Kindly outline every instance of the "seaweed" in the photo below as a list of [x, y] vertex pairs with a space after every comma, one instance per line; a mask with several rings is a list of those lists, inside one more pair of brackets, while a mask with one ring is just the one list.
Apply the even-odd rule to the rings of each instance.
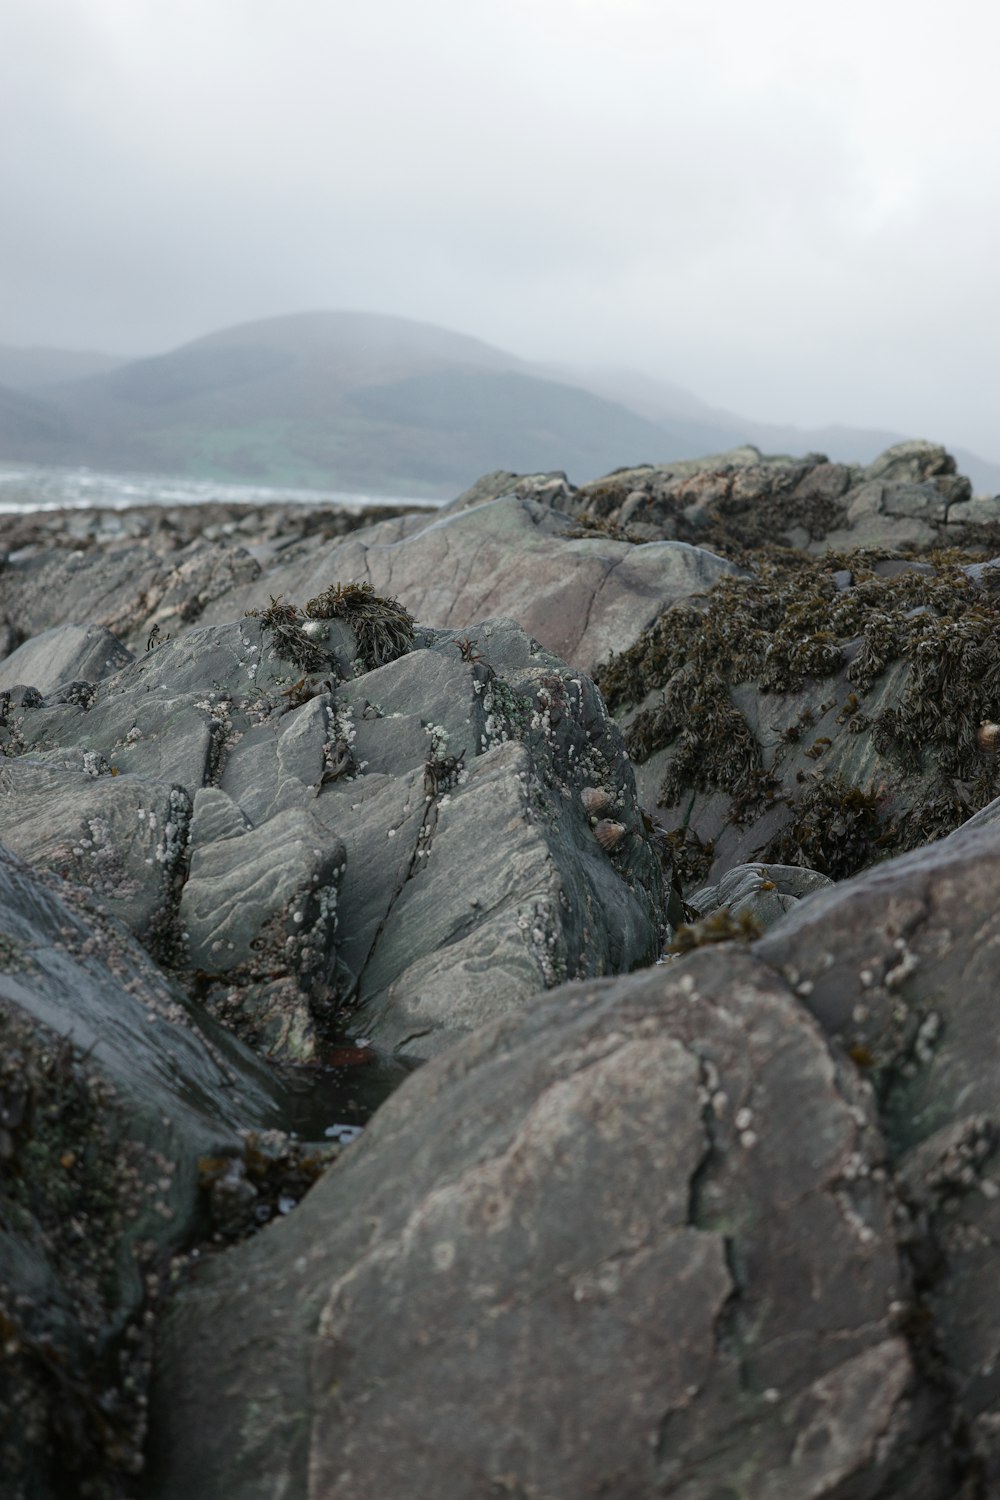
[[360, 658], [367, 669], [373, 670], [390, 662], [409, 651], [413, 638], [414, 619], [396, 599], [376, 594], [371, 583], [331, 584], [326, 590], [308, 601], [305, 607], [305, 615], [313, 619], [341, 618], [346, 620], [355, 634]]
[[850, 876], [866, 866], [890, 842], [895, 831], [885, 820], [886, 795], [866, 791], [837, 777], [819, 779], [799, 801], [791, 825], [774, 838], [760, 856], [764, 862], [802, 866], [819, 871], [835, 880]]
[[292, 662], [306, 675], [330, 670], [332, 658], [330, 654], [307, 636], [302, 629], [300, 612], [295, 605], [284, 602], [281, 597], [272, 595], [268, 606], [263, 609], [253, 609], [246, 611], [247, 617], [259, 619], [262, 628], [272, 636], [275, 648], [280, 656]]
[[675, 931], [673, 941], [664, 951], [670, 954], [681, 955], [697, 948], [728, 941], [752, 942], [761, 936], [763, 929], [750, 913], [745, 911], [735, 918], [728, 908], [724, 907], [702, 919], [688, 924], [681, 924]]

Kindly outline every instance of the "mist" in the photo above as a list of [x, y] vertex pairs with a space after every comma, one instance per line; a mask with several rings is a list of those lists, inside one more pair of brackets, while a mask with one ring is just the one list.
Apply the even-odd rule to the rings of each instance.
[[912, 0], [806, 10], [780, 0], [684, 4], [637, 0], [375, 1], [364, 7], [328, 0], [173, 0], [7, 0], [0, 13], [0, 185], [4, 210], [0, 343], [153, 354], [230, 324], [314, 307], [398, 313], [477, 336], [528, 359], [641, 370], [760, 421], [884, 427], [1000, 457], [994, 368], [1000, 310], [993, 288], [1000, 224], [993, 72], [1000, 39], [1000, 15], [974, 0], [941, 7]]

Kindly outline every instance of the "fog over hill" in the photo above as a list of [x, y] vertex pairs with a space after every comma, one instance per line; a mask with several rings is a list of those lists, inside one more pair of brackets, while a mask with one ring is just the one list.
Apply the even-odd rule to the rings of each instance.
[[[756, 422], [709, 406], [687, 391], [628, 371], [578, 371], [531, 363], [471, 337], [399, 317], [351, 312], [309, 312], [251, 322], [211, 334], [162, 355], [124, 362], [94, 353], [0, 348], [0, 458], [300, 486], [450, 496], [488, 470], [564, 470], [579, 483], [623, 465], [694, 457], [751, 442], [769, 451], [824, 451], [836, 459], [866, 461], [901, 437], [924, 436], [947, 443], [947, 436], [835, 428], [807, 431]], [[1000, 467], [956, 450], [960, 465], [980, 490], [1000, 491]]]

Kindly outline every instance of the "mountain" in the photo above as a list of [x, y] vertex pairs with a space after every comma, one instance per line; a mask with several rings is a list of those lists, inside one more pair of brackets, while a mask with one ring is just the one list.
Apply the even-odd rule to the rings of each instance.
[[[900, 436], [834, 428], [813, 432], [762, 424], [711, 407], [681, 388], [627, 371], [574, 371], [526, 362], [477, 339], [418, 322], [384, 315], [326, 311], [271, 318], [222, 330], [155, 357], [122, 362], [104, 354], [0, 349], [0, 458], [359, 492], [449, 497], [489, 470], [563, 470], [580, 483], [621, 465], [695, 457], [751, 442], [768, 451], [825, 451], [832, 457], [866, 461]], [[1000, 491], [1000, 467], [962, 455], [978, 487]]]
[[[577, 479], [592, 478], [622, 463], [687, 456], [733, 445], [740, 433], [673, 417], [656, 422], [596, 394], [546, 377], [538, 368], [480, 341], [406, 319], [358, 313], [316, 312], [265, 320], [221, 331], [164, 354], [49, 387], [45, 396], [66, 430], [79, 435], [74, 459], [92, 466], [397, 494], [451, 495], [490, 469], [534, 470], [564, 468]], [[25, 431], [21, 442], [3, 441], [0, 457], [64, 462], [65, 442], [53, 445]]]
[[22, 348], [0, 345], [0, 384], [25, 392], [40, 392], [65, 382], [107, 372], [127, 362], [122, 358], [91, 351], [60, 350], [40, 347]]
[[0, 458], [8, 455], [15, 459], [31, 458], [36, 451], [46, 452], [50, 462], [69, 462], [83, 436], [75, 432], [71, 422], [59, 408], [24, 391], [0, 384]]

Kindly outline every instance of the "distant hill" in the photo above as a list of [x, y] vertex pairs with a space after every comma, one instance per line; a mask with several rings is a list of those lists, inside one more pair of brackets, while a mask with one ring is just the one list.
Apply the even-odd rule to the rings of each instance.
[[[739, 434], [684, 420], [654, 421], [578, 387], [539, 377], [539, 369], [478, 340], [400, 318], [322, 311], [272, 319], [224, 330], [160, 356], [128, 363], [47, 389], [46, 398], [65, 430], [77, 433], [76, 461], [113, 469], [124, 468], [277, 484], [449, 496], [489, 469], [534, 470], [561, 467], [578, 479], [592, 478], [622, 463], [688, 456], [737, 442]], [[3, 457], [64, 462], [65, 439], [54, 445], [27, 423], [3, 440]]]
[[15, 390], [0, 384], [0, 457], [7, 455], [16, 459], [30, 458], [36, 449], [52, 455], [49, 462], [72, 462], [77, 443], [83, 440], [65, 414], [58, 408], [21, 390]]
[[56, 350], [47, 348], [18, 348], [0, 345], [0, 383], [24, 392], [40, 392], [65, 382], [107, 372], [125, 363], [122, 358], [91, 351]]
[[[0, 459], [75, 464], [280, 485], [448, 497], [488, 470], [564, 470], [579, 483], [619, 466], [700, 456], [751, 441], [770, 451], [824, 451], [835, 457], [867, 460], [900, 436], [832, 428], [815, 433], [762, 425], [710, 407], [682, 389], [627, 372], [575, 372], [526, 362], [476, 339], [403, 318], [348, 312], [311, 312], [247, 323], [206, 336], [163, 355], [123, 362], [106, 355], [0, 348]], [[995, 475], [977, 486], [1000, 491], [1000, 466], [984, 466]]]

